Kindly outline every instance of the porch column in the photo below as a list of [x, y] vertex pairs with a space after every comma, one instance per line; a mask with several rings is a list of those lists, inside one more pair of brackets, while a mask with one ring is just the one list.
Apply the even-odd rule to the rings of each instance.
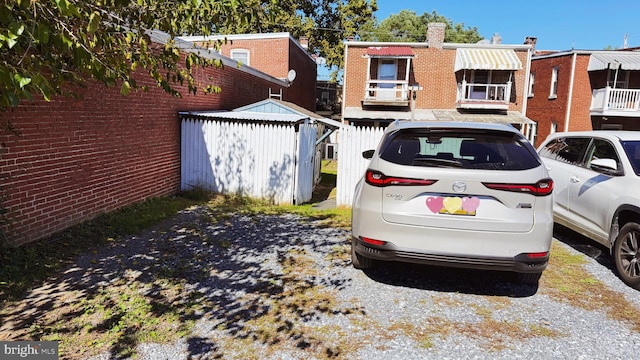
[[372, 97], [370, 94], [371, 82], [370, 84], [371, 76], [371, 58], [369, 55], [367, 58], [367, 70], [365, 88], [365, 93], [364, 98], [366, 99]]
[[406, 82], [407, 83], [403, 84], [403, 90], [402, 95], [403, 99], [407, 98], [409, 94], [408, 93], [407, 91], [409, 83], [410, 66], [411, 58], [407, 58], [406, 71], [405, 80]]

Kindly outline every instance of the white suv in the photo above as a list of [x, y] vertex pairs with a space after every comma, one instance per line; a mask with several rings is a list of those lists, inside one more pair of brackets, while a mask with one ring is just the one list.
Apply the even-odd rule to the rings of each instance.
[[553, 184], [536, 151], [517, 129], [506, 125], [479, 123], [444, 123], [428, 121], [395, 122], [387, 128], [377, 149], [363, 152], [363, 157], [371, 159], [368, 169], [356, 187], [352, 209], [352, 262], [355, 268], [367, 268], [373, 266], [375, 260], [399, 261], [481, 269], [504, 270], [519, 273], [519, 281], [536, 284], [547, 264], [553, 231], [552, 199]]
[[619, 275], [623, 281], [632, 287], [640, 290], [640, 132], [626, 131], [600, 131], [557, 133], [550, 135], [537, 150], [547, 166], [554, 181], [554, 213], [555, 221], [608, 247], [613, 255]]

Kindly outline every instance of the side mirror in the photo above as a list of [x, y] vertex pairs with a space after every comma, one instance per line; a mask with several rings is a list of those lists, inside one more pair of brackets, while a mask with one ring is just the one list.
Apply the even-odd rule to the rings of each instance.
[[376, 150], [367, 150], [363, 152], [362, 153], [362, 157], [366, 159], [370, 159], [372, 158], [375, 151]]
[[615, 159], [610, 159], [604, 158], [606, 159], [596, 159], [590, 162], [590, 167], [591, 169], [598, 172], [613, 176], [618, 176], [622, 175], [622, 171], [619, 171], [617, 167], [617, 163]]

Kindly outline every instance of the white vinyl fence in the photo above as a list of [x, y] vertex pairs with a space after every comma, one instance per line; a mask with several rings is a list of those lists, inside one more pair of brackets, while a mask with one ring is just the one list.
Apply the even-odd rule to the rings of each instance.
[[300, 124], [297, 134], [293, 124], [264, 124], [212, 119], [210, 120], [183, 118], [181, 125], [182, 134], [181, 151], [181, 190], [187, 190], [197, 186], [216, 192], [267, 199], [277, 204], [297, 204], [310, 200], [313, 188], [314, 173], [313, 168], [314, 163], [316, 130], [314, 125]]
[[376, 149], [384, 131], [384, 128], [362, 127], [357, 127], [349, 126], [339, 130], [339, 142], [340, 150], [338, 161], [336, 199], [337, 206], [351, 206], [355, 187], [357, 183], [365, 172], [370, 160], [362, 158], [362, 152], [366, 150]]

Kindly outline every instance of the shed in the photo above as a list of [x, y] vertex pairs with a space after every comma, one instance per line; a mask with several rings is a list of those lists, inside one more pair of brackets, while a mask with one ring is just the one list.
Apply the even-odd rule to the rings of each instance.
[[[270, 98], [235, 109], [234, 111], [252, 111], [279, 114], [296, 114], [302, 116], [308, 116], [316, 126], [316, 151], [314, 169], [314, 183], [320, 182], [321, 166], [321, 162], [326, 152], [326, 147], [331, 146], [332, 153], [336, 153], [337, 143], [330, 144], [331, 140], [337, 139], [336, 135], [332, 135], [338, 130], [348, 126], [338, 121], [330, 119], [290, 102], [284, 101], [277, 99]], [[334, 139], [329, 139], [331, 135]]]
[[314, 183], [314, 161], [317, 129], [309, 115], [290, 113], [276, 113], [249, 111], [242, 109], [235, 111], [204, 111], [180, 112], [181, 126], [181, 190], [188, 190], [197, 186], [216, 192], [266, 199], [277, 204], [301, 204], [311, 199]]

